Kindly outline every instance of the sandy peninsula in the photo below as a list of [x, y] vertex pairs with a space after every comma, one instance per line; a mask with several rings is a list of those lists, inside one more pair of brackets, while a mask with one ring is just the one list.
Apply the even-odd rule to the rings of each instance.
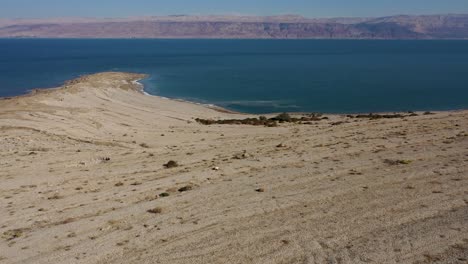
[[101, 73], [80, 78], [55, 89], [43, 90], [24, 96], [0, 100], [0, 263], [201, 263], [328, 263], [468, 263], [468, 111], [436, 112], [432, 114], [418, 113], [397, 118], [358, 118], [341, 115], [327, 115], [313, 122], [280, 123], [273, 127], [238, 124], [202, 124], [194, 120], [245, 119], [248, 115], [224, 112], [191, 103], [175, 101], [142, 94], [135, 82], [143, 75], [123, 73]]

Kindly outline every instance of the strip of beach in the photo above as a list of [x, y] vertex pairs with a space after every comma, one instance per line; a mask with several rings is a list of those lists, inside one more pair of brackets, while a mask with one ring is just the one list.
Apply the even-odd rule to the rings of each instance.
[[429, 263], [468, 263], [468, 110], [425, 113], [421, 112], [380, 115], [267, 115], [263, 117], [231, 112], [192, 103], [145, 95], [137, 81], [146, 76], [140, 74], [109, 72], [80, 77], [54, 89], [37, 90], [29, 95], [0, 99], [0, 263], [201, 263]]

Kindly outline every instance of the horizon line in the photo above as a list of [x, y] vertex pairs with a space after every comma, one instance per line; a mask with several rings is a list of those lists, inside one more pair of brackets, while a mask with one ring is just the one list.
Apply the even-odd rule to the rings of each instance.
[[62, 16], [40, 17], [22, 17], [4, 18], [0, 18], [0, 20], [25, 20], [32, 19], [36, 20], [55, 19], [120, 19], [143, 18], [154, 18], [177, 17], [245, 17], [258, 18], [281, 17], [294, 17], [306, 19], [337, 19], [341, 18], [345, 19], [360, 18], [383, 18], [387, 17], [410, 16], [447, 16], [468, 15], [468, 13], [441, 13], [419, 14], [401, 13], [397, 13], [389, 15], [363, 16], [326, 16], [322, 17], [318, 16], [307, 16], [300, 14], [275, 14], [267, 15], [245, 14], [220, 13], [218, 14], [177, 14], [157, 15], [117, 16], [113, 17], [83, 16]]

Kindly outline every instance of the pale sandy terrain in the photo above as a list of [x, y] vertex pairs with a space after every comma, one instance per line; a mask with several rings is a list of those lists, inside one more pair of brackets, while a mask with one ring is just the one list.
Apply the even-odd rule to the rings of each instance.
[[[27, 96], [0, 101], [0, 263], [325, 263], [468, 263], [468, 111], [447, 112], [394, 119], [369, 120], [327, 115], [330, 119], [315, 122], [311, 125], [281, 124], [278, 128], [241, 125], [200, 125], [193, 118], [229, 118], [245, 116], [220, 112], [197, 105], [142, 95], [131, 82], [142, 76], [120, 73], [104, 73], [83, 78], [62, 88]], [[171, 160], [177, 161], [181, 166], [165, 169], [163, 164]], [[339, 120], [345, 123], [331, 125]]]

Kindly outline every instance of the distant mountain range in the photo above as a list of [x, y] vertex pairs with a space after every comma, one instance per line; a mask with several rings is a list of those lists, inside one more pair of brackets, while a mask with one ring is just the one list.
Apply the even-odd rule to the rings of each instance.
[[294, 15], [260, 17], [252, 16], [197, 16], [176, 15], [160, 17], [106, 18], [100, 19], [78, 18], [34, 19], [0, 19], [0, 37], [5, 38], [222, 38], [301, 39], [316, 38], [327, 39], [468, 39], [468, 15], [435, 15], [413, 16], [405, 15], [375, 18], [346, 18], [312, 19]]

